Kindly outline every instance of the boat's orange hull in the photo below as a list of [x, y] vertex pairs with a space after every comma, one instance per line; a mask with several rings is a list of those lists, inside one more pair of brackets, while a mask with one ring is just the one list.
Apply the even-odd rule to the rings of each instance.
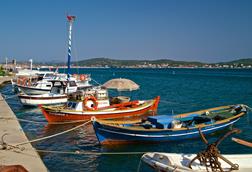
[[76, 114], [70, 113], [72, 114], [65, 112], [49, 111], [45, 108], [42, 106], [40, 106], [41, 109], [43, 114], [49, 123], [59, 122], [74, 121], [85, 121], [90, 120], [92, 116], [94, 116], [98, 119], [106, 119], [121, 118], [126, 117], [139, 116], [145, 114], [150, 111], [155, 112], [157, 111], [157, 109], [160, 98], [159, 96], [154, 99], [153, 103], [148, 106], [145, 107], [145, 108], [138, 110], [126, 112], [122, 112], [118, 111], [117, 113], [112, 113], [104, 111], [104, 113], [98, 114], [93, 113], [96, 111], [87, 111], [91, 113], [85, 114]]

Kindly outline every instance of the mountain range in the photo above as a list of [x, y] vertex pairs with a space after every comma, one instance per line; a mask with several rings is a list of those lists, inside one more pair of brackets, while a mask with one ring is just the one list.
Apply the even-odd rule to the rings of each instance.
[[112, 66], [120, 67], [125, 66], [148, 65], [152, 64], [153, 65], [161, 65], [168, 64], [171, 66], [178, 66], [182, 65], [187, 66], [195, 66], [214, 65], [246, 65], [244, 66], [252, 65], [252, 58], [241, 59], [232, 61], [216, 63], [205, 63], [194, 61], [179, 61], [166, 59], [152, 60], [120, 60], [105, 58], [92, 58], [94, 59], [90, 59], [72, 62], [72, 65], [79, 66], [105, 66], [114, 67]]
[[[117, 67], [138, 66], [159, 65], [167, 65], [175, 67], [178, 66], [197, 66], [199, 67], [207, 65], [227, 65], [242, 66], [240, 65], [247, 66], [252, 66], [252, 58], [247, 58], [236, 60], [226, 62], [212, 63], [206, 63], [195, 61], [179, 61], [167, 59], [151, 60], [122, 60], [106, 58], [91, 58], [93, 59], [89, 59], [77, 61], [74, 61], [70, 64], [75, 66], [96, 67]], [[36, 65], [61, 66], [66, 65], [66, 62], [59, 62], [55, 61], [45, 62], [36, 62], [34, 59], [34, 64]], [[18, 62], [18, 64], [27, 64], [30, 62], [21, 61], [23, 62]]]

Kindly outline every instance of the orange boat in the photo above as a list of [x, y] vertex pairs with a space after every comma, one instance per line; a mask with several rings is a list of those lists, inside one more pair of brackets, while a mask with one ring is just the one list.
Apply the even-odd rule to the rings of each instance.
[[53, 105], [49, 106], [39, 106], [43, 114], [49, 123], [54, 122], [81, 121], [90, 120], [93, 115], [98, 119], [109, 119], [127, 117], [138, 116], [143, 115], [149, 112], [156, 113], [157, 109], [160, 98], [159, 96], [151, 100], [140, 100], [130, 101], [124, 97], [120, 96], [116, 98], [112, 99], [108, 99], [108, 93], [106, 89], [99, 87], [93, 87], [88, 90], [84, 91], [74, 94], [70, 97], [65, 105], [57, 106]]
[[83, 101], [69, 101], [66, 105], [62, 106], [40, 106], [41, 109], [43, 114], [49, 123], [52, 122], [52, 123], [57, 122], [79, 121], [83, 121], [90, 120], [92, 116], [94, 116], [99, 119], [109, 119], [126, 117], [137, 116], [145, 114], [150, 111], [155, 113], [157, 109], [159, 101], [159, 96], [152, 100], [135, 101], [124, 103], [119, 104], [115, 104], [110, 106], [94, 109], [89, 109], [85, 108]]

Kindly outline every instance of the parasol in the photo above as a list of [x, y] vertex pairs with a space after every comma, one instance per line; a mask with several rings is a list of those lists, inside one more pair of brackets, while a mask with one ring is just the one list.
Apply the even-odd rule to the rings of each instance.
[[122, 78], [115, 78], [117, 79], [112, 79], [103, 84], [103, 86], [109, 89], [116, 89], [118, 91], [131, 91], [139, 89], [139, 85], [137, 84], [133, 81], [128, 79]]

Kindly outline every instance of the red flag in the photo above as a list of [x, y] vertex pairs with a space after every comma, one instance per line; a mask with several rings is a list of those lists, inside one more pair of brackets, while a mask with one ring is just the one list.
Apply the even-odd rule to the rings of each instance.
[[76, 17], [77, 16], [67, 16], [68, 21], [73, 21]]

